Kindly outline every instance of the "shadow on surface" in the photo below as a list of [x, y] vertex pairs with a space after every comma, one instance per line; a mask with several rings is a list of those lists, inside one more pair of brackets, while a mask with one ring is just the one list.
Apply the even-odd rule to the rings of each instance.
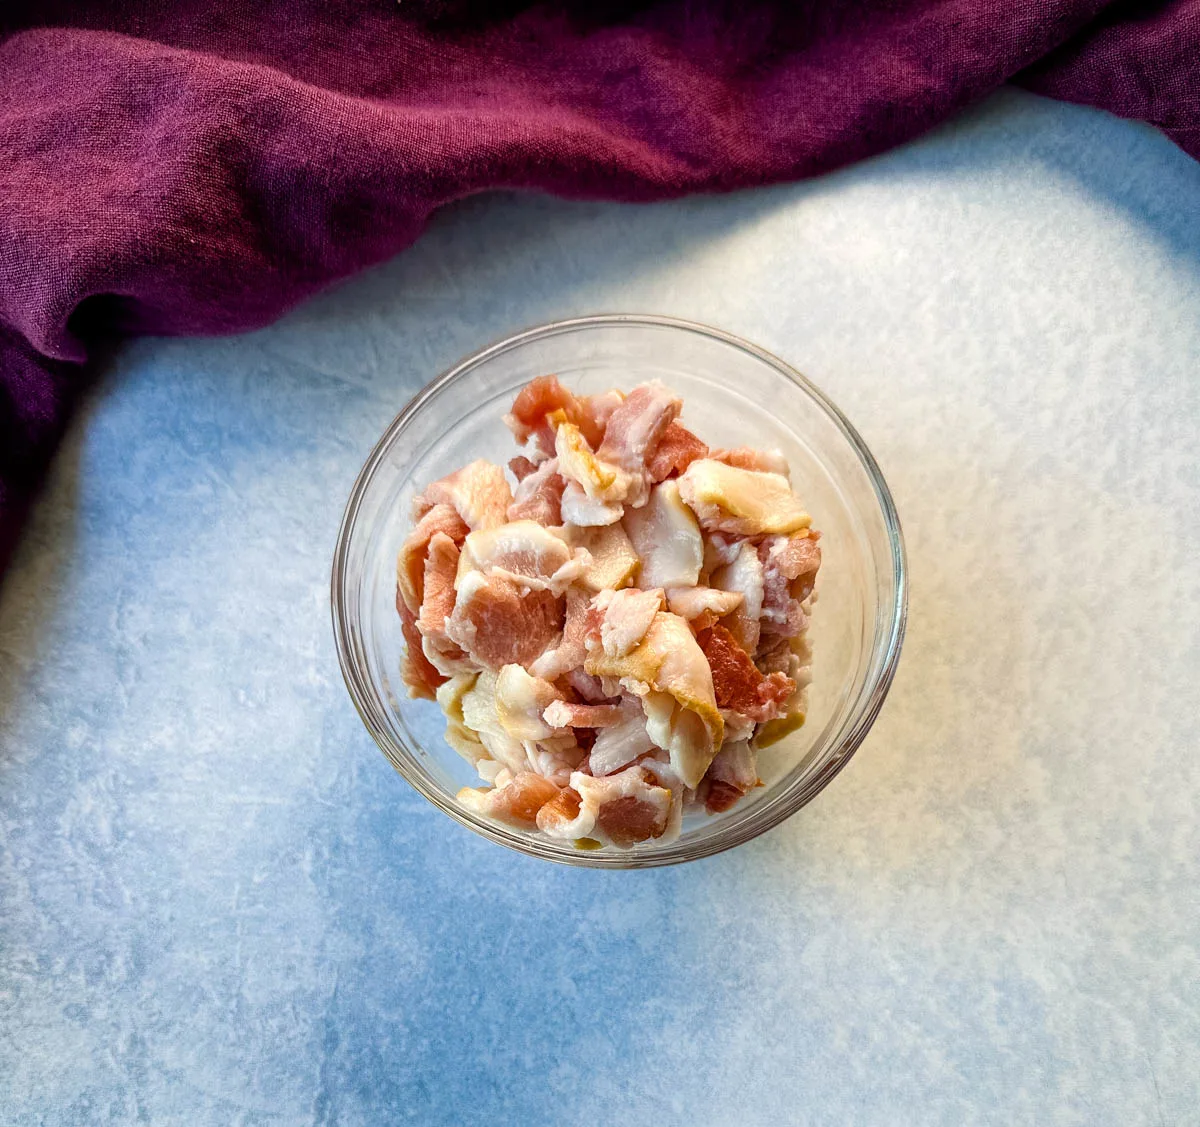
[[89, 411], [88, 392], [76, 418], [61, 444], [0, 587], [0, 772], [4, 771], [19, 749], [9, 744], [11, 728], [32, 673], [42, 661], [53, 660], [55, 620], [70, 598], [72, 559], [78, 538], [80, 474]]
[[915, 142], [819, 180], [818, 184], [863, 181], [895, 183], [897, 177], [918, 179], [934, 172], [968, 176], [975, 184], [992, 178], [999, 186], [1017, 161], [1033, 163], [1071, 180], [1096, 199], [1111, 203], [1142, 231], [1195, 267], [1200, 265], [1200, 166], [1163, 134], [1146, 123], [1125, 120], [1101, 110], [1059, 102], [1021, 90], [1006, 88]]

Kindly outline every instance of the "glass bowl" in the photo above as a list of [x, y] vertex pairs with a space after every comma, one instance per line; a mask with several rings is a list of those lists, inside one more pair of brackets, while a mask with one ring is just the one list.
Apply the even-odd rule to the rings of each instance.
[[[851, 425], [820, 390], [774, 355], [729, 334], [701, 325], [655, 316], [605, 315], [558, 322], [517, 334], [470, 357], [425, 387], [399, 414], [377, 443], [353, 487], [340, 529], [332, 571], [332, 616], [339, 659], [348, 690], [368, 731], [402, 777], [443, 812], [490, 840], [538, 858], [587, 867], [630, 868], [669, 864], [704, 857], [747, 841], [794, 814], [826, 787], [864, 739], [886, 696], [897, 664], [905, 627], [907, 589], [903, 540], [891, 495], [871, 454]], [[409, 699], [399, 675], [403, 640], [395, 603], [395, 557], [408, 529], [410, 501], [424, 485], [481, 456], [503, 464], [518, 451], [501, 419], [519, 387], [535, 376], [552, 373], [575, 392], [590, 393], [659, 378], [684, 398], [683, 422], [712, 446], [778, 447], [790, 462], [794, 486], [821, 533], [823, 559], [809, 634], [814, 653], [808, 717], [803, 728], [759, 754], [762, 785], [723, 814], [692, 813], [676, 841], [588, 851], [492, 823], [457, 804], [455, 793], [464, 785], [479, 785], [474, 770], [443, 741], [444, 718], [435, 702]]]

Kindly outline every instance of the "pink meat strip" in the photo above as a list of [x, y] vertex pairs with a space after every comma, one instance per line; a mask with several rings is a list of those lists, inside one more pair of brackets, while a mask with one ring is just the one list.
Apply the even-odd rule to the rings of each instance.
[[398, 590], [396, 600], [396, 608], [401, 621], [402, 631], [406, 644], [406, 648], [401, 667], [401, 676], [412, 697], [433, 700], [438, 687], [448, 680], [429, 661], [422, 650], [422, 639], [417, 627], [415, 614], [407, 607]]
[[452, 506], [444, 504], [436, 504], [426, 512], [404, 541], [399, 554], [400, 592], [410, 611], [415, 615], [423, 599], [423, 578], [426, 558], [430, 542], [438, 534], [445, 534], [456, 544], [461, 544], [470, 530]]
[[588, 594], [573, 586], [567, 591], [565, 618], [562, 637], [557, 646], [538, 656], [529, 670], [536, 676], [552, 680], [582, 666], [586, 657], [585, 639], [589, 623], [588, 613], [590, 600]]
[[778, 536], [766, 539], [759, 545], [758, 552], [763, 566], [764, 596], [762, 611], [762, 627], [764, 631], [786, 637], [795, 637], [807, 627], [807, 618], [800, 604], [811, 593], [821, 561], [821, 552], [817, 543], [806, 535], [788, 537]]
[[663, 431], [646, 465], [652, 482], [657, 483], [672, 475], [684, 472], [692, 461], [707, 457], [709, 448], [703, 441], [676, 421], [671, 421]]
[[475, 661], [486, 668], [497, 670], [507, 664], [531, 665], [552, 644], [562, 622], [561, 601], [548, 590], [534, 590], [524, 594], [517, 585], [504, 578], [486, 576], [466, 594], [460, 589], [453, 613], [446, 623], [446, 635]]
[[741, 742], [727, 745], [717, 754], [709, 768], [701, 789], [705, 790], [705, 806], [710, 813], [718, 813], [729, 809], [756, 786], [758, 782], [756, 755], [748, 743]]
[[548, 416], [559, 411], [570, 422], [579, 427], [593, 450], [603, 439], [608, 418], [622, 401], [618, 392], [610, 391], [595, 396], [577, 397], [553, 376], [535, 378], [519, 392], [505, 421], [519, 442], [531, 441], [542, 454], [552, 456], [555, 448], [555, 433]]
[[650, 476], [646, 463], [666, 429], [677, 417], [682, 407], [682, 401], [656, 380], [634, 388], [619, 407], [614, 410], [608, 421], [603, 441], [596, 454], [601, 460], [617, 465], [629, 473], [641, 477], [648, 487]]
[[756, 722], [767, 721], [783, 714], [788, 700], [795, 691], [796, 683], [782, 673], [773, 673], [766, 676], [755, 666], [750, 656], [727, 629], [718, 624], [696, 637], [711, 669], [716, 700], [719, 707], [731, 710]]
[[455, 603], [455, 580], [460, 552], [458, 546], [446, 535], [438, 533], [431, 539], [424, 574], [424, 594], [417, 626], [423, 636], [445, 637], [446, 620], [453, 614]]
[[794, 597], [803, 600], [811, 594], [822, 559], [821, 549], [813, 536], [802, 534], [787, 538], [783, 544], [776, 542], [769, 550], [773, 561], [787, 579], [800, 584], [793, 591]]
[[507, 514], [510, 521], [525, 519], [532, 520], [547, 527], [562, 525], [561, 501], [567, 483], [557, 471], [558, 466], [557, 459], [548, 459], [520, 481], [514, 495], [514, 501], [508, 508]]

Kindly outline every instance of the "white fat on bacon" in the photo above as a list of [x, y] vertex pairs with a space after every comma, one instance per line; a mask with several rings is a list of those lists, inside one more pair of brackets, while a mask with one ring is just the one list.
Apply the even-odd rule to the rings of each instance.
[[592, 774], [597, 777], [611, 774], [622, 769], [642, 756], [654, 750], [656, 745], [647, 732], [645, 715], [641, 703], [635, 698], [627, 698], [619, 708], [619, 722], [599, 732], [589, 754], [588, 764]]
[[581, 703], [555, 699], [544, 709], [543, 716], [544, 723], [554, 729], [579, 728], [601, 729], [619, 724], [624, 717], [619, 703]]
[[561, 536], [534, 521], [517, 520], [489, 529], [470, 533], [464, 541], [458, 565], [459, 581], [473, 569], [492, 577], [503, 578], [531, 590], [549, 590], [559, 595], [585, 571], [591, 561], [586, 549], [572, 549]]
[[709, 455], [712, 459], [742, 469], [773, 473], [790, 479], [790, 468], [786, 459], [779, 450], [761, 450], [743, 446], [735, 448], [713, 449]]
[[786, 478], [779, 474], [743, 469], [710, 458], [693, 461], [678, 480], [682, 497], [706, 529], [748, 536], [793, 532], [809, 526], [811, 519], [804, 510]]
[[591, 559], [578, 582], [592, 592], [622, 588], [631, 582], [639, 566], [639, 558], [628, 536], [619, 522], [607, 526], [569, 529], [569, 543], [588, 552]]
[[603, 614], [600, 624], [600, 640], [604, 653], [611, 658], [623, 657], [641, 642], [663, 605], [663, 594], [660, 589], [648, 590], [625, 588], [617, 591], [603, 590], [593, 597], [591, 606]]
[[743, 592], [738, 590], [728, 591], [710, 587], [670, 587], [666, 592], [669, 610], [690, 621], [709, 613], [719, 619], [733, 612], [743, 603], [744, 597]]
[[660, 587], [665, 588], [694, 586], [698, 581], [704, 557], [704, 547], [697, 518], [681, 499], [679, 484], [672, 478], [653, 487], [646, 504], [640, 508], [626, 509], [623, 525], [641, 562], [637, 583], [644, 588]]
[[554, 702], [561, 700], [561, 695], [550, 682], [532, 675], [520, 665], [510, 664], [502, 668], [496, 678], [495, 695], [497, 716], [501, 725], [510, 736], [521, 741], [535, 741], [551, 737], [555, 726], [543, 720], [543, 712]]
[[594, 452], [579, 428], [568, 421], [559, 424], [555, 433], [555, 450], [559, 471], [568, 482], [577, 484], [590, 500], [609, 503], [623, 502], [630, 494], [631, 476], [620, 467], [607, 462]]
[[731, 613], [726, 625], [737, 641], [748, 653], [753, 654], [757, 648], [761, 630], [761, 617], [765, 593], [763, 567], [756, 548], [750, 542], [743, 542], [733, 562], [712, 573], [711, 584], [716, 589], [741, 595], [741, 604]]
[[575, 526], [588, 528], [612, 525], [621, 520], [625, 507], [619, 502], [608, 502], [589, 497], [577, 481], [569, 479], [561, 497], [560, 506], [561, 516], [564, 522]]

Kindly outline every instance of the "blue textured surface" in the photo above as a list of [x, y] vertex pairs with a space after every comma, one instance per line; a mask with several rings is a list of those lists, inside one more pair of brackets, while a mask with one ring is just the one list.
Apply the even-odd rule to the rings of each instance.
[[[1200, 567], [1200, 169], [1149, 129], [1009, 93], [917, 145], [814, 184], [643, 208], [490, 197], [453, 208], [411, 252], [255, 335], [224, 341], [143, 341], [127, 349], [77, 422], [0, 598], [0, 1122], [7, 1124], [737, 1124], [1200, 1124], [1200, 754]], [[909, 539], [913, 583], [909, 641], [892, 697], [870, 738], [834, 786], [784, 827], [733, 853], [673, 870], [623, 875], [559, 869], [505, 852], [457, 827], [410, 792], [366, 737], [340, 683], [328, 620], [327, 575], [337, 523], [354, 474], [382, 429], [417, 386], [480, 344], [533, 322], [600, 310], [656, 311], [713, 322], [770, 346], [812, 375], [858, 423], [893, 485]]]

